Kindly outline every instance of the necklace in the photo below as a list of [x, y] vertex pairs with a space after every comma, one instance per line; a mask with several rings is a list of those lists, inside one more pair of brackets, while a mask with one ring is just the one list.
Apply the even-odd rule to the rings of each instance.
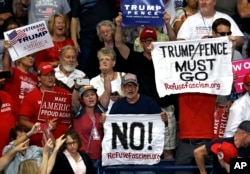
[[210, 37], [208, 36], [212, 36], [212, 31], [211, 33], [212, 29], [212, 22], [213, 24], [215, 13], [213, 16], [211, 20], [209, 22], [207, 17], [207, 20], [205, 17], [205, 20], [203, 16], [200, 12], [201, 18], [202, 16], [203, 23], [207, 32], [207, 36]]

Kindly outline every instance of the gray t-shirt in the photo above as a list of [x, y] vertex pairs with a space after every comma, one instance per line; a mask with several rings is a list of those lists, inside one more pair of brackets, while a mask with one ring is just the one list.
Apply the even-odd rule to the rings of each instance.
[[45, 20], [47, 24], [49, 17], [56, 13], [60, 13], [65, 15], [71, 11], [71, 9], [67, 1], [68, 0], [30, 0], [30, 3], [28, 7], [28, 22], [29, 24], [40, 21]]

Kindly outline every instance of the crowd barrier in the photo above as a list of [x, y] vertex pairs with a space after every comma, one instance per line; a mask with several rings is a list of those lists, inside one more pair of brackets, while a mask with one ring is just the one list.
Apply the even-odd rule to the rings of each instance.
[[[124, 165], [112, 166], [108, 166], [102, 167], [102, 171], [97, 172], [100, 174], [106, 174], [110, 172], [112, 172], [112, 174], [119, 174], [119, 171], [153, 171], [157, 174], [171, 174], [175, 171], [191, 171], [198, 168], [197, 166], [187, 165], [175, 165], [175, 161], [170, 159], [162, 159], [158, 164], [154, 165]], [[206, 165], [206, 169], [211, 170], [212, 170], [213, 166], [211, 165]]]

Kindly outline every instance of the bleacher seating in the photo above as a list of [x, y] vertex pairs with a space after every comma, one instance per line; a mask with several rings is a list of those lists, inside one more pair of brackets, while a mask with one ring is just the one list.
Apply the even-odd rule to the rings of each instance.
[[[114, 172], [119, 173], [119, 171], [154, 171], [158, 174], [163, 173], [164, 170], [164, 174], [169, 174], [174, 172], [172, 171], [188, 171], [196, 169], [198, 169], [198, 167], [197, 166], [185, 165], [175, 165], [175, 161], [170, 159], [162, 159], [158, 164], [154, 165], [126, 165], [110, 166], [106, 166], [102, 168], [102, 172], [98, 172], [105, 174], [109, 172], [113, 172], [111, 173], [114, 174]], [[210, 169], [210, 170], [214, 167], [211, 165], [206, 165], [206, 169]]]

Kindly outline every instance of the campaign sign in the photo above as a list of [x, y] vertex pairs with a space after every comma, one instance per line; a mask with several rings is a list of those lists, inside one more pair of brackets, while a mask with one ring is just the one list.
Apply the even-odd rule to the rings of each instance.
[[57, 122], [60, 123], [70, 123], [71, 121], [71, 101], [72, 95], [67, 93], [60, 93], [56, 92], [44, 91], [43, 94], [42, 101], [40, 107], [39, 115], [38, 116], [38, 120], [48, 122], [48, 120], [53, 120], [51, 119], [57, 118]]
[[152, 58], [155, 71], [155, 78], [157, 90], [160, 97], [171, 94], [196, 92], [220, 95], [229, 95], [231, 91], [233, 80], [232, 65], [231, 61], [232, 51], [232, 44], [227, 37], [222, 37], [218, 38], [181, 41], [165, 42], [153, 42]]
[[9, 41], [11, 46], [9, 49], [8, 48], [12, 61], [13, 61], [17, 60], [27, 55], [29, 55], [41, 50], [55, 46], [54, 45], [46, 25], [45, 21], [41, 21], [28, 25], [24, 26], [8, 31], [4, 32], [4, 36], [5, 40]]
[[230, 160], [230, 174], [250, 174], [250, 158], [233, 158], [231, 159]]
[[232, 62], [232, 67], [233, 73], [236, 73], [238, 77], [234, 82], [234, 88], [235, 86], [236, 93], [240, 93], [244, 92], [243, 82], [245, 74], [248, 74], [246, 73], [250, 72], [250, 58], [247, 59], [235, 61]]
[[121, 0], [121, 10], [123, 18], [122, 23], [123, 26], [155, 26], [153, 27], [162, 26], [164, 25], [163, 15], [165, 8], [164, 4], [162, 0], [139, 0], [141, 1], [135, 0]]
[[160, 114], [155, 114], [149, 115], [141, 114], [133, 115], [131, 114], [127, 115], [119, 114], [114, 115], [107, 115], [106, 120], [104, 124], [104, 137], [102, 143], [102, 166], [115, 165], [133, 164], [142, 165], [152, 165], [157, 163], [160, 161], [160, 157], [163, 151], [164, 141], [164, 135], [165, 125], [161, 118]]
[[220, 105], [215, 109], [214, 118], [214, 139], [221, 138], [224, 136], [225, 129], [227, 124], [229, 114], [228, 110], [225, 105]]

